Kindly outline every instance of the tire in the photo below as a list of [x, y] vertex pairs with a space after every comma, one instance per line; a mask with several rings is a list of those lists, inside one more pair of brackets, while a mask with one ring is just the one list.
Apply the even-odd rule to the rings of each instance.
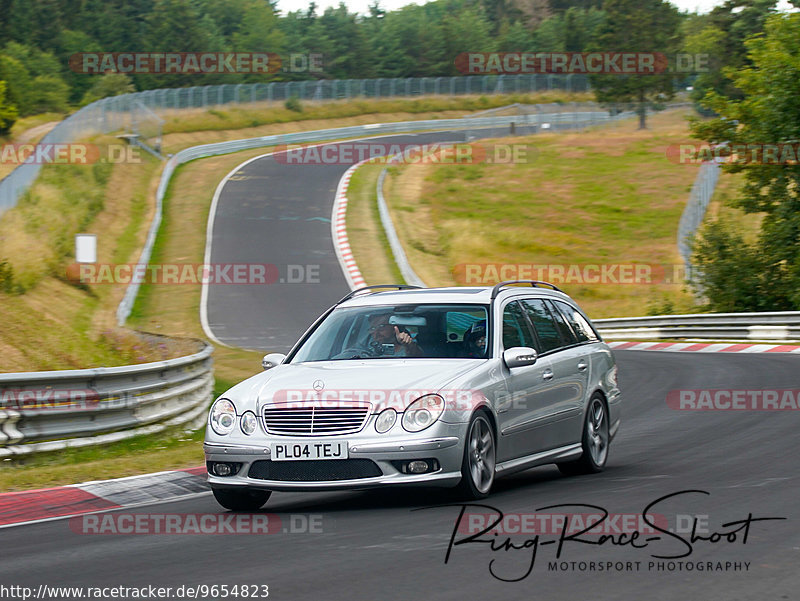
[[594, 394], [590, 400], [583, 428], [582, 445], [582, 454], [580, 458], [574, 461], [556, 464], [563, 475], [576, 475], [598, 473], [603, 471], [607, 462], [610, 442], [609, 433], [609, 417], [607, 408], [603, 399], [599, 394]]
[[490, 494], [495, 478], [496, 456], [496, 443], [494, 431], [485, 413], [480, 412], [473, 415], [468, 426], [461, 469], [462, 479], [455, 491], [458, 497], [467, 500], [474, 500], [486, 498]]
[[254, 511], [260, 509], [267, 501], [271, 495], [271, 491], [251, 490], [246, 489], [242, 490], [226, 488], [213, 488], [212, 491], [217, 502], [224, 508], [234, 511]]

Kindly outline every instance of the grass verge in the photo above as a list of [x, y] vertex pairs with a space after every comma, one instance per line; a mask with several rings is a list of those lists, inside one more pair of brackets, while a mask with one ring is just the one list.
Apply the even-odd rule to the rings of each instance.
[[405, 283], [401, 273], [392, 257], [391, 250], [384, 229], [381, 224], [376, 199], [376, 191], [377, 181], [384, 166], [377, 164], [366, 164], [356, 170], [351, 178], [347, 193], [348, 201], [347, 205], [346, 222], [348, 238], [355, 257], [359, 257], [358, 267], [366, 281], [376, 284], [385, 283]]
[[114, 478], [202, 465], [204, 460], [202, 448], [203, 430], [192, 432], [176, 428], [158, 434], [141, 436], [103, 446], [68, 449], [53, 453], [40, 454], [22, 459], [6, 460], [0, 472], [0, 490], [8, 492]]
[[[493, 283], [482, 268], [480, 281], [466, 281], [463, 270], [465, 265], [564, 266], [650, 264], [681, 270], [676, 241], [677, 225], [697, 171], [696, 166], [671, 163], [666, 157], [667, 146], [685, 142], [690, 137], [684, 115], [676, 110], [654, 115], [647, 130], [637, 131], [632, 121], [625, 121], [581, 132], [544, 134], [496, 140], [502, 144], [521, 144], [527, 149], [525, 163], [438, 165], [420, 163], [391, 168], [385, 191], [392, 219], [414, 269], [429, 286]], [[579, 301], [592, 317], [688, 312], [697, 309], [693, 297], [683, 285], [654, 281], [626, 285], [577, 283], [566, 278], [559, 284]], [[376, 260], [355, 251], [358, 265]], [[349, 232], [355, 250], [360, 242]]]

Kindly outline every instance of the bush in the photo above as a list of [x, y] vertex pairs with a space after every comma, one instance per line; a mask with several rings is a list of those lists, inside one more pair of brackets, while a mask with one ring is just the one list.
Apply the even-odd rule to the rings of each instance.
[[86, 105], [103, 98], [110, 97], [135, 92], [135, 88], [131, 79], [128, 75], [121, 73], [106, 73], [96, 80], [90, 89], [85, 93], [80, 105]]
[[293, 96], [286, 100], [284, 107], [288, 110], [299, 113], [303, 113], [303, 108], [301, 102], [297, 96]]
[[771, 265], [769, 259], [758, 244], [748, 244], [740, 233], [721, 219], [707, 223], [694, 241], [692, 262], [696, 273], [690, 281], [695, 291], [707, 298], [710, 310], [717, 312], [750, 312], [795, 310], [791, 298], [792, 289], [785, 265]]
[[67, 85], [61, 77], [57, 75], [41, 75], [34, 78], [31, 87], [32, 103], [34, 112], [65, 112], [68, 108], [69, 89]]
[[6, 101], [6, 97], [5, 93], [6, 89], [6, 84], [4, 81], [0, 81], [0, 135], [5, 135], [10, 133], [12, 127], [15, 122], [18, 115], [16, 107]]
[[0, 291], [10, 294], [15, 293], [19, 294], [23, 292], [20, 286], [14, 282], [13, 267], [5, 260], [0, 260]]

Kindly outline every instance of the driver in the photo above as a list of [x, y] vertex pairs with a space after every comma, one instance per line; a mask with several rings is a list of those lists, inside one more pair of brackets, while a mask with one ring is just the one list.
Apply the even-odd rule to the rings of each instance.
[[[374, 314], [369, 317], [369, 336], [367, 342], [368, 348], [379, 355], [389, 355], [401, 357], [420, 357], [423, 353], [421, 349], [406, 330], [390, 323], [390, 312], [381, 314]], [[390, 352], [393, 347], [394, 353]]]

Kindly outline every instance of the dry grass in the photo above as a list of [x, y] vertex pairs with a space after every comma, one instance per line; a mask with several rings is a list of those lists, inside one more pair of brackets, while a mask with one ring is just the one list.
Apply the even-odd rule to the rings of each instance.
[[499, 107], [515, 103], [546, 103], [591, 101], [594, 97], [589, 93], [569, 93], [555, 91], [528, 94], [452, 96], [421, 96], [409, 98], [368, 99], [364, 98], [351, 100], [301, 101], [302, 112], [290, 111], [283, 102], [262, 102], [251, 104], [230, 105], [207, 109], [183, 110], [165, 114], [164, 133], [241, 129], [276, 123], [300, 122], [310, 120], [332, 120], [363, 115], [381, 115], [380, 121], [393, 120], [389, 115], [404, 113], [422, 119], [424, 115], [440, 115], [470, 112]]
[[[116, 329], [114, 312], [125, 290], [124, 284], [77, 285], [68, 279], [68, 267], [74, 260], [73, 233], [94, 233], [98, 238], [98, 263], [129, 263], [137, 260], [152, 213], [152, 207], [147, 201], [153, 191], [154, 176], [160, 169], [160, 163], [144, 155], [142, 162], [100, 166], [50, 165], [43, 168], [40, 178], [26, 197], [0, 218], [0, 260], [7, 260], [13, 271], [13, 286], [17, 293], [0, 292], [3, 309], [3, 327], [0, 331], [0, 370], [11, 371], [82, 368], [137, 363], [165, 358], [162, 351], [142, 342], [130, 332]], [[176, 349], [171, 348], [167, 356], [173, 356]]]
[[[497, 143], [526, 145], [528, 161], [519, 164], [403, 165], [387, 189], [392, 215], [414, 269], [429, 286], [465, 284], [462, 265], [493, 263], [515, 265], [653, 264], [671, 266], [680, 264], [676, 243], [677, 225], [698, 167], [671, 163], [666, 156], [667, 145], [685, 142], [689, 135], [683, 113], [672, 111], [653, 116], [646, 131], [636, 131], [632, 120], [581, 132], [498, 139]], [[658, 283], [620, 285], [582, 283], [565, 281], [562, 286], [581, 303], [593, 317], [645, 314], [667, 307], [688, 311], [693, 305], [692, 297], [681, 285]]]

